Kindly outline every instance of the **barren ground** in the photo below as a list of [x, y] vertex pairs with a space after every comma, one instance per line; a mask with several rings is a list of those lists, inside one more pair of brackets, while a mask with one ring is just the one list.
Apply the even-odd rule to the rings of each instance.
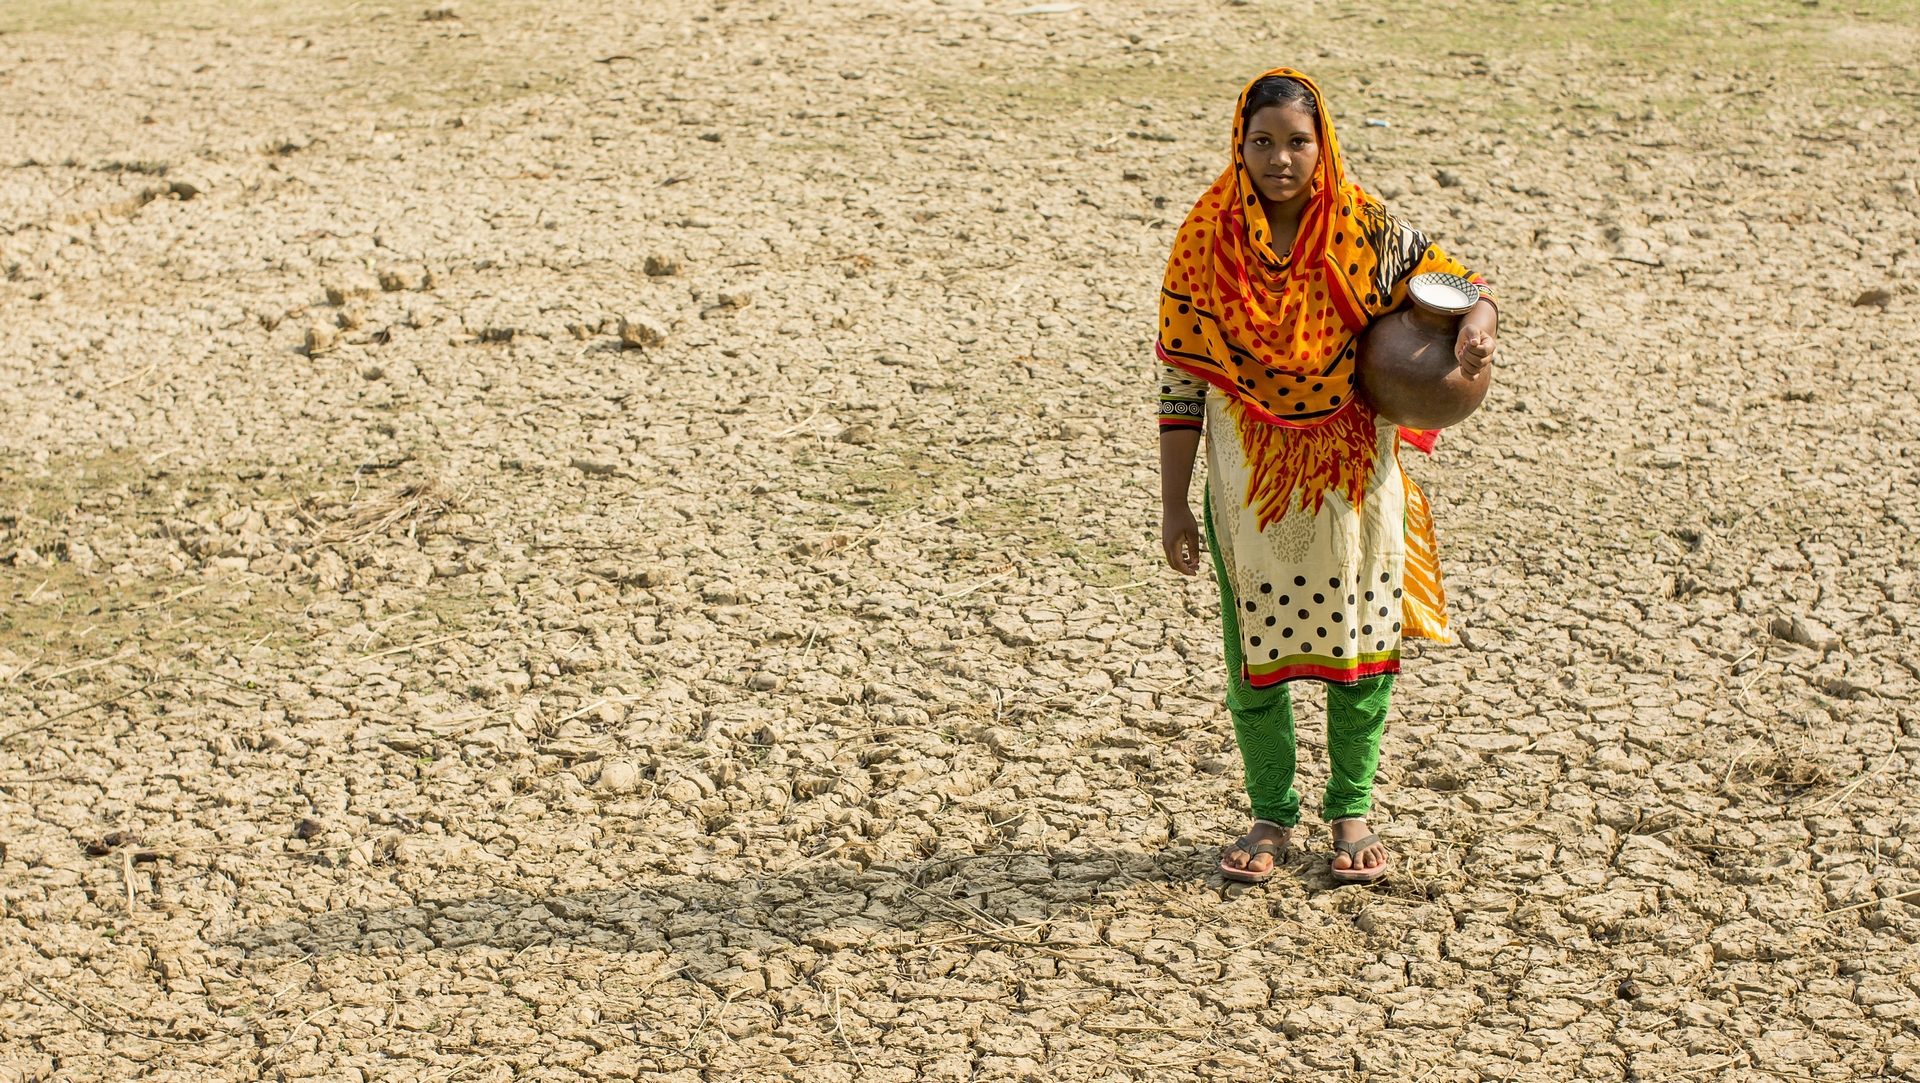
[[[0, 2], [0, 1080], [1266, 1080], [1920, 1080], [1920, 667], [1914, 656], [1920, 511], [1920, 11], [1897, 0], [1575, 4], [1090, 1], [1065, 14], [1015, 14], [1021, 2], [470, 3], [431, 19], [425, 2], [51, 3]], [[1388, 736], [1378, 819], [1400, 862], [1386, 887], [1335, 889], [1316, 849], [1263, 889], [1224, 889], [1211, 865], [1246, 813], [1221, 690], [1214, 589], [1159, 567], [1149, 333], [1163, 253], [1190, 201], [1220, 167], [1234, 92], [1269, 64], [1305, 67], [1328, 88], [1355, 176], [1504, 287], [1503, 363], [1489, 405], [1412, 468], [1434, 497], [1462, 645], [1411, 659]], [[1309, 705], [1303, 784], [1325, 777]]]

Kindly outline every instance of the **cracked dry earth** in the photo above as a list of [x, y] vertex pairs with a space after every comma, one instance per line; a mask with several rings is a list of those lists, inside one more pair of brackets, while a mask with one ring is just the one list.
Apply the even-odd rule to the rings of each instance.
[[[1920, 14], [1895, 2], [1659, 5], [1087, 3], [1050, 15], [999, 3], [311, 4], [0, 5], [0, 600], [0, 1080], [810, 1080], [1920, 1080], [1920, 673], [1914, 661], [1920, 338]], [[1214, 588], [1160, 567], [1148, 344], [1163, 254], [1188, 203], [1220, 167], [1231, 99], [1249, 74], [1288, 61], [1327, 86], [1355, 176], [1504, 287], [1503, 363], [1488, 405], [1412, 468], [1434, 498], [1461, 645], [1411, 658], [1388, 734], [1377, 822], [1399, 858], [1384, 887], [1334, 887], [1315, 847], [1264, 888], [1223, 887], [1212, 863], [1246, 816], [1222, 693]], [[1303, 783], [1325, 777], [1310, 691]]]

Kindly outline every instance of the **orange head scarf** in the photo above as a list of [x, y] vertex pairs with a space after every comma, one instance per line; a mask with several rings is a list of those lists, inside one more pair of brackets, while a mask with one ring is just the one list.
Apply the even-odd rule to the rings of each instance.
[[1246, 104], [1257, 78], [1242, 91], [1235, 109], [1231, 163], [1198, 201], [1179, 230], [1163, 280], [1157, 353], [1163, 361], [1212, 383], [1237, 401], [1247, 419], [1291, 427], [1315, 427], [1340, 414], [1358, 398], [1355, 358], [1357, 337], [1371, 317], [1392, 307], [1374, 286], [1379, 260], [1362, 235], [1362, 219], [1375, 222], [1385, 212], [1377, 201], [1345, 179], [1337, 137], [1323, 95], [1311, 79], [1296, 70], [1280, 68], [1262, 74], [1296, 79], [1311, 91], [1316, 103], [1320, 153], [1292, 249], [1285, 257], [1277, 253], [1243, 153]]

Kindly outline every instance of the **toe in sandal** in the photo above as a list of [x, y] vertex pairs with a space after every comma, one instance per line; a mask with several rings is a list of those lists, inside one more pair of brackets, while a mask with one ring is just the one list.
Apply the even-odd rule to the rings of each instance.
[[1359, 854], [1370, 847], [1381, 844], [1378, 834], [1369, 834], [1363, 838], [1352, 841], [1333, 840], [1335, 855], [1345, 854], [1349, 859], [1351, 867], [1344, 869], [1334, 867], [1330, 858], [1328, 868], [1334, 880], [1346, 883], [1368, 883], [1376, 881], [1385, 876], [1391, 866], [1391, 854], [1377, 867], [1366, 869], [1359, 868]]
[[1255, 884], [1267, 882], [1273, 877], [1290, 851], [1290, 830], [1270, 821], [1256, 820], [1255, 824], [1265, 824], [1285, 832], [1279, 839], [1270, 838], [1257, 843], [1251, 842], [1251, 832], [1237, 840], [1229, 851], [1237, 850], [1247, 854], [1249, 862], [1256, 857], [1266, 853], [1273, 861], [1267, 870], [1255, 872], [1248, 869], [1229, 866], [1226, 861], [1226, 854], [1222, 854], [1218, 868], [1223, 878], [1237, 882]]

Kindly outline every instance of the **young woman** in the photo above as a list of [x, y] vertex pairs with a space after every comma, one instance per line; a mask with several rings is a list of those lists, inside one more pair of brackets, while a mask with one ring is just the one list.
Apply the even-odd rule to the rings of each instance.
[[1404, 432], [1376, 415], [1358, 393], [1357, 342], [1369, 321], [1404, 304], [1411, 277], [1434, 270], [1470, 278], [1483, 296], [1460, 323], [1455, 358], [1469, 376], [1493, 362], [1496, 316], [1486, 285], [1345, 178], [1334, 128], [1317, 86], [1296, 70], [1276, 69], [1255, 80], [1242, 92], [1235, 115], [1231, 163], [1194, 206], [1177, 235], [1160, 300], [1162, 541], [1168, 563], [1184, 575], [1198, 571], [1201, 533], [1187, 498], [1200, 433], [1207, 433], [1208, 481], [1203, 526], [1219, 586], [1228, 675], [1227, 702], [1243, 759], [1254, 821], [1250, 830], [1223, 852], [1219, 870], [1227, 878], [1258, 883], [1271, 877], [1299, 821], [1290, 681], [1312, 678], [1327, 683], [1329, 778], [1320, 809], [1333, 834], [1332, 876], [1341, 881], [1375, 881], [1390, 869], [1389, 853], [1365, 820], [1403, 635], [1448, 640], [1431, 520], [1423, 494], [1400, 470], [1402, 437], [1429, 449], [1433, 434]]

